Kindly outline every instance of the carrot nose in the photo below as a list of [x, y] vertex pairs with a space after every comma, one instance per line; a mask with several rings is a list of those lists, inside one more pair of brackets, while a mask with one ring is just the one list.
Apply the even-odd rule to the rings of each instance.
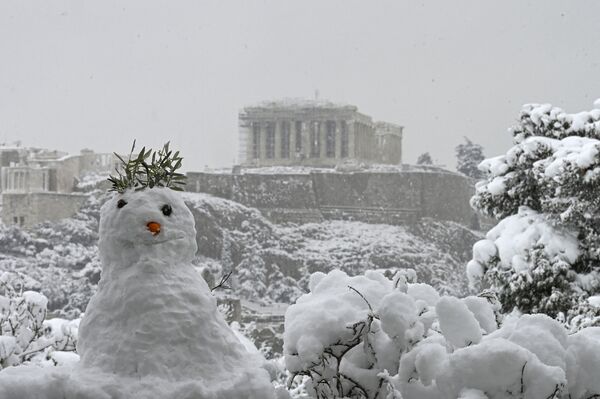
[[155, 236], [159, 234], [161, 230], [161, 226], [160, 223], [152, 221], [148, 223], [147, 222], [147, 227], [150, 232]]

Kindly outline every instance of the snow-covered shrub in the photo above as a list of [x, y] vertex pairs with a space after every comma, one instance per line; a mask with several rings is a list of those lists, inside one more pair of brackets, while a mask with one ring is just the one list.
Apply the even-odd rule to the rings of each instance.
[[78, 320], [70, 321], [62, 319], [54, 319], [46, 320], [48, 299], [38, 292], [23, 290], [24, 280], [22, 276], [12, 273], [3, 273], [0, 277], [0, 364], [1, 368], [18, 365], [27, 362], [31, 362], [55, 365], [66, 362], [78, 355], [66, 353], [75, 351], [77, 339], [77, 330]]
[[600, 367], [600, 328], [586, 328], [570, 336], [563, 325], [543, 314], [527, 315], [510, 314], [499, 324], [498, 301], [489, 294], [459, 298], [439, 295], [432, 286], [413, 282], [411, 272], [403, 271], [389, 280], [377, 272], [368, 272], [363, 276], [350, 277], [337, 269], [327, 274], [316, 273], [311, 276], [309, 293], [302, 296], [286, 312], [284, 343], [286, 365], [293, 376], [309, 377], [307, 388], [313, 397], [322, 398], [450, 399], [463, 398], [492, 399], [520, 398], [533, 399], [564, 398], [579, 399], [600, 396], [600, 379], [592, 377]]
[[48, 311], [51, 315], [71, 319], [79, 317], [94, 291], [100, 275], [100, 265], [97, 252], [99, 206], [106, 198], [106, 193], [97, 191], [90, 194], [80, 211], [74, 217], [52, 222], [44, 222], [25, 231], [17, 226], [0, 226], [0, 247], [3, 251], [0, 255], [0, 272], [15, 272], [28, 277], [24, 289], [39, 291], [48, 298]]
[[[518, 124], [512, 130], [514, 145], [505, 155], [485, 160], [479, 165], [488, 177], [477, 184], [476, 194], [472, 199], [472, 205], [486, 215], [503, 220], [487, 234], [486, 239], [473, 247], [473, 259], [466, 268], [472, 284], [489, 285], [498, 291], [505, 310], [511, 310], [514, 306], [525, 312], [541, 312], [554, 316], [565, 313], [569, 320], [583, 312], [576, 308], [589, 296], [600, 292], [600, 226], [598, 219], [600, 206], [600, 109], [570, 115], [551, 105], [530, 104], [523, 107]], [[600, 316], [599, 308], [594, 314]]]
[[2, 248], [2, 258], [8, 255], [25, 256], [31, 256], [44, 248], [46, 243], [44, 240], [36, 240], [29, 234], [17, 226], [15, 225], [8, 226], [0, 224], [0, 248]]

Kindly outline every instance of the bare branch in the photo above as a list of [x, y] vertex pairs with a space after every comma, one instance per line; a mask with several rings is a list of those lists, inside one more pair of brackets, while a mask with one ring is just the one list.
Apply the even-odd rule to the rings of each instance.
[[373, 313], [373, 309], [371, 305], [368, 301], [364, 296], [363, 294], [358, 291], [358, 290], [353, 287], [349, 285], [348, 284], [348, 288], [353, 291], [355, 292], [364, 300], [368, 307], [371, 313]]
[[215, 287], [211, 288], [211, 292], [212, 292], [218, 289], [231, 289], [231, 287], [225, 285], [225, 284], [229, 279], [234, 271], [231, 270], [221, 278], [220, 282]]

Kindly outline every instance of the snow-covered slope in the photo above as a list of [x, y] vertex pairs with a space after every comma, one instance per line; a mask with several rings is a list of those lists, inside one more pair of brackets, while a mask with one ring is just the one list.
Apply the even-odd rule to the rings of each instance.
[[[184, 193], [184, 198], [194, 217], [197, 231], [198, 252], [194, 263], [212, 272], [214, 278], [217, 282], [225, 270], [235, 269], [232, 281], [236, 293], [245, 298], [261, 302], [291, 302], [308, 289], [308, 274], [317, 271], [328, 271], [338, 268], [352, 275], [360, 274], [369, 269], [416, 268], [420, 280], [432, 283], [443, 292], [459, 295], [466, 291], [467, 282], [463, 267], [470, 258], [472, 245], [482, 236], [455, 223], [426, 219], [416, 226], [373, 225], [358, 222], [338, 221], [300, 225], [275, 225], [264, 219], [258, 210], [246, 207], [238, 203], [204, 194]], [[0, 270], [19, 271], [30, 277], [27, 289], [39, 290], [49, 298], [48, 308], [51, 314], [71, 318], [78, 317], [95, 291], [100, 275], [100, 264], [97, 251], [99, 208], [107, 197], [102, 191], [91, 193], [88, 203], [75, 217], [54, 223], [45, 223], [27, 232], [15, 227], [0, 226]]]
[[186, 200], [195, 217], [198, 237], [199, 254], [205, 257], [201, 262], [209, 267], [218, 277], [223, 272], [214, 264], [215, 259], [225, 269], [235, 269], [234, 282], [239, 290], [246, 298], [261, 301], [290, 302], [307, 289], [309, 274], [318, 271], [326, 272], [338, 268], [352, 275], [360, 274], [370, 269], [416, 268], [420, 280], [429, 282], [445, 293], [460, 295], [466, 292], [467, 284], [464, 265], [471, 257], [472, 245], [483, 236], [456, 223], [424, 219], [415, 226], [397, 226], [346, 221], [330, 221], [321, 223], [277, 225], [271, 224], [256, 210], [231, 201], [204, 194], [186, 193]]
[[[111, 397], [146, 399], [158, 397], [212, 399], [275, 399], [275, 390], [270, 381], [268, 372], [260, 366], [264, 360], [254, 354], [249, 353], [226, 323], [208, 286], [191, 262], [196, 253], [196, 233], [192, 214], [178, 193], [168, 188], [154, 188], [138, 191], [130, 190], [113, 195], [101, 208], [99, 250], [102, 267], [102, 275], [96, 294], [91, 298], [79, 327], [78, 352], [82, 360], [72, 365], [51, 370], [27, 366], [6, 369], [0, 372], [0, 398], [74, 399], [79, 398], [97, 399]], [[36, 295], [45, 300], [42, 295], [30, 291], [29, 296]]]

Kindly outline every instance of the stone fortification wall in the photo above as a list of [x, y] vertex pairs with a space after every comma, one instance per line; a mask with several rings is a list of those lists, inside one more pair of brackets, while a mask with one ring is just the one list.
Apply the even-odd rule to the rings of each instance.
[[1, 217], [5, 224], [16, 224], [27, 228], [44, 221], [52, 221], [70, 217], [78, 211], [86, 200], [87, 196], [80, 194], [70, 194], [41, 192], [39, 193], [28, 193], [18, 194], [9, 193], [3, 195]]
[[470, 198], [474, 195], [474, 186], [470, 179], [462, 175], [453, 173], [438, 174], [436, 173], [421, 173], [422, 183], [421, 187], [422, 205], [422, 212], [424, 216], [445, 220], [457, 221], [469, 226], [473, 221], [473, 216], [475, 212], [469, 205]]
[[323, 219], [336, 219], [355, 220], [373, 223], [401, 224], [412, 223], [422, 217], [428, 217], [459, 222], [468, 226], [472, 223], [474, 212], [469, 205], [469, 199], [473, 194], [473, 184], [465, 177], [459, 174], [447, 172], [413, 171], [383, 172], [365, 171], [348, 173], [316, 171], [304, 174], [263, 174], [246, 172], [242, 174], [189, 173], [187, 189], [191, 191], [204, 192], [260, 209], [263, 214], [275, 222], [300, 222], [319, 221]]
[[315, 189], [313, 185], [313, 180], [310, 174], [290, 174], [282, 175], [260, 174], [242, 174], [238, 175], [202, 173], [188, 173], [187, 190], [207, 193], [219, 197], [229, 199], [260, 210], [267, 217], [277, 223], [289, 221], [298, 222], [316, 222], [322, 220], [322, 214], [318, 211], [319, 205], [315, 196]]
[[408, 173], [392, 173], [357, 172], [353, 173], [318, 173], [312, 174], [315, 184], [315, 188], [320, 210], [325, 218], [334, 219], [356, 220], [373, 223], [401, 224], [414, 222], [420, 216], [421, 208], [421, 199], [419, 187], [421, 183], [419, 175]]
[[193, 172], [188, 172], [187, 174], [186, 191], [199, 192], [210, 194], [217, 197], [228, 199], [232, 199], [233, 191], [233, 175], [228, 174]]
[[268, 209], [275, 208], [310, 209], [318, 208], [318, 204], [315, 197], [315, 189], [311, 175], [287, 175], [283, 177], [279, 175], [242, 174], [242, 175], [233, 176], [234, 188], [232, 198], [234, 201], [239, 202], [251, 207]]

